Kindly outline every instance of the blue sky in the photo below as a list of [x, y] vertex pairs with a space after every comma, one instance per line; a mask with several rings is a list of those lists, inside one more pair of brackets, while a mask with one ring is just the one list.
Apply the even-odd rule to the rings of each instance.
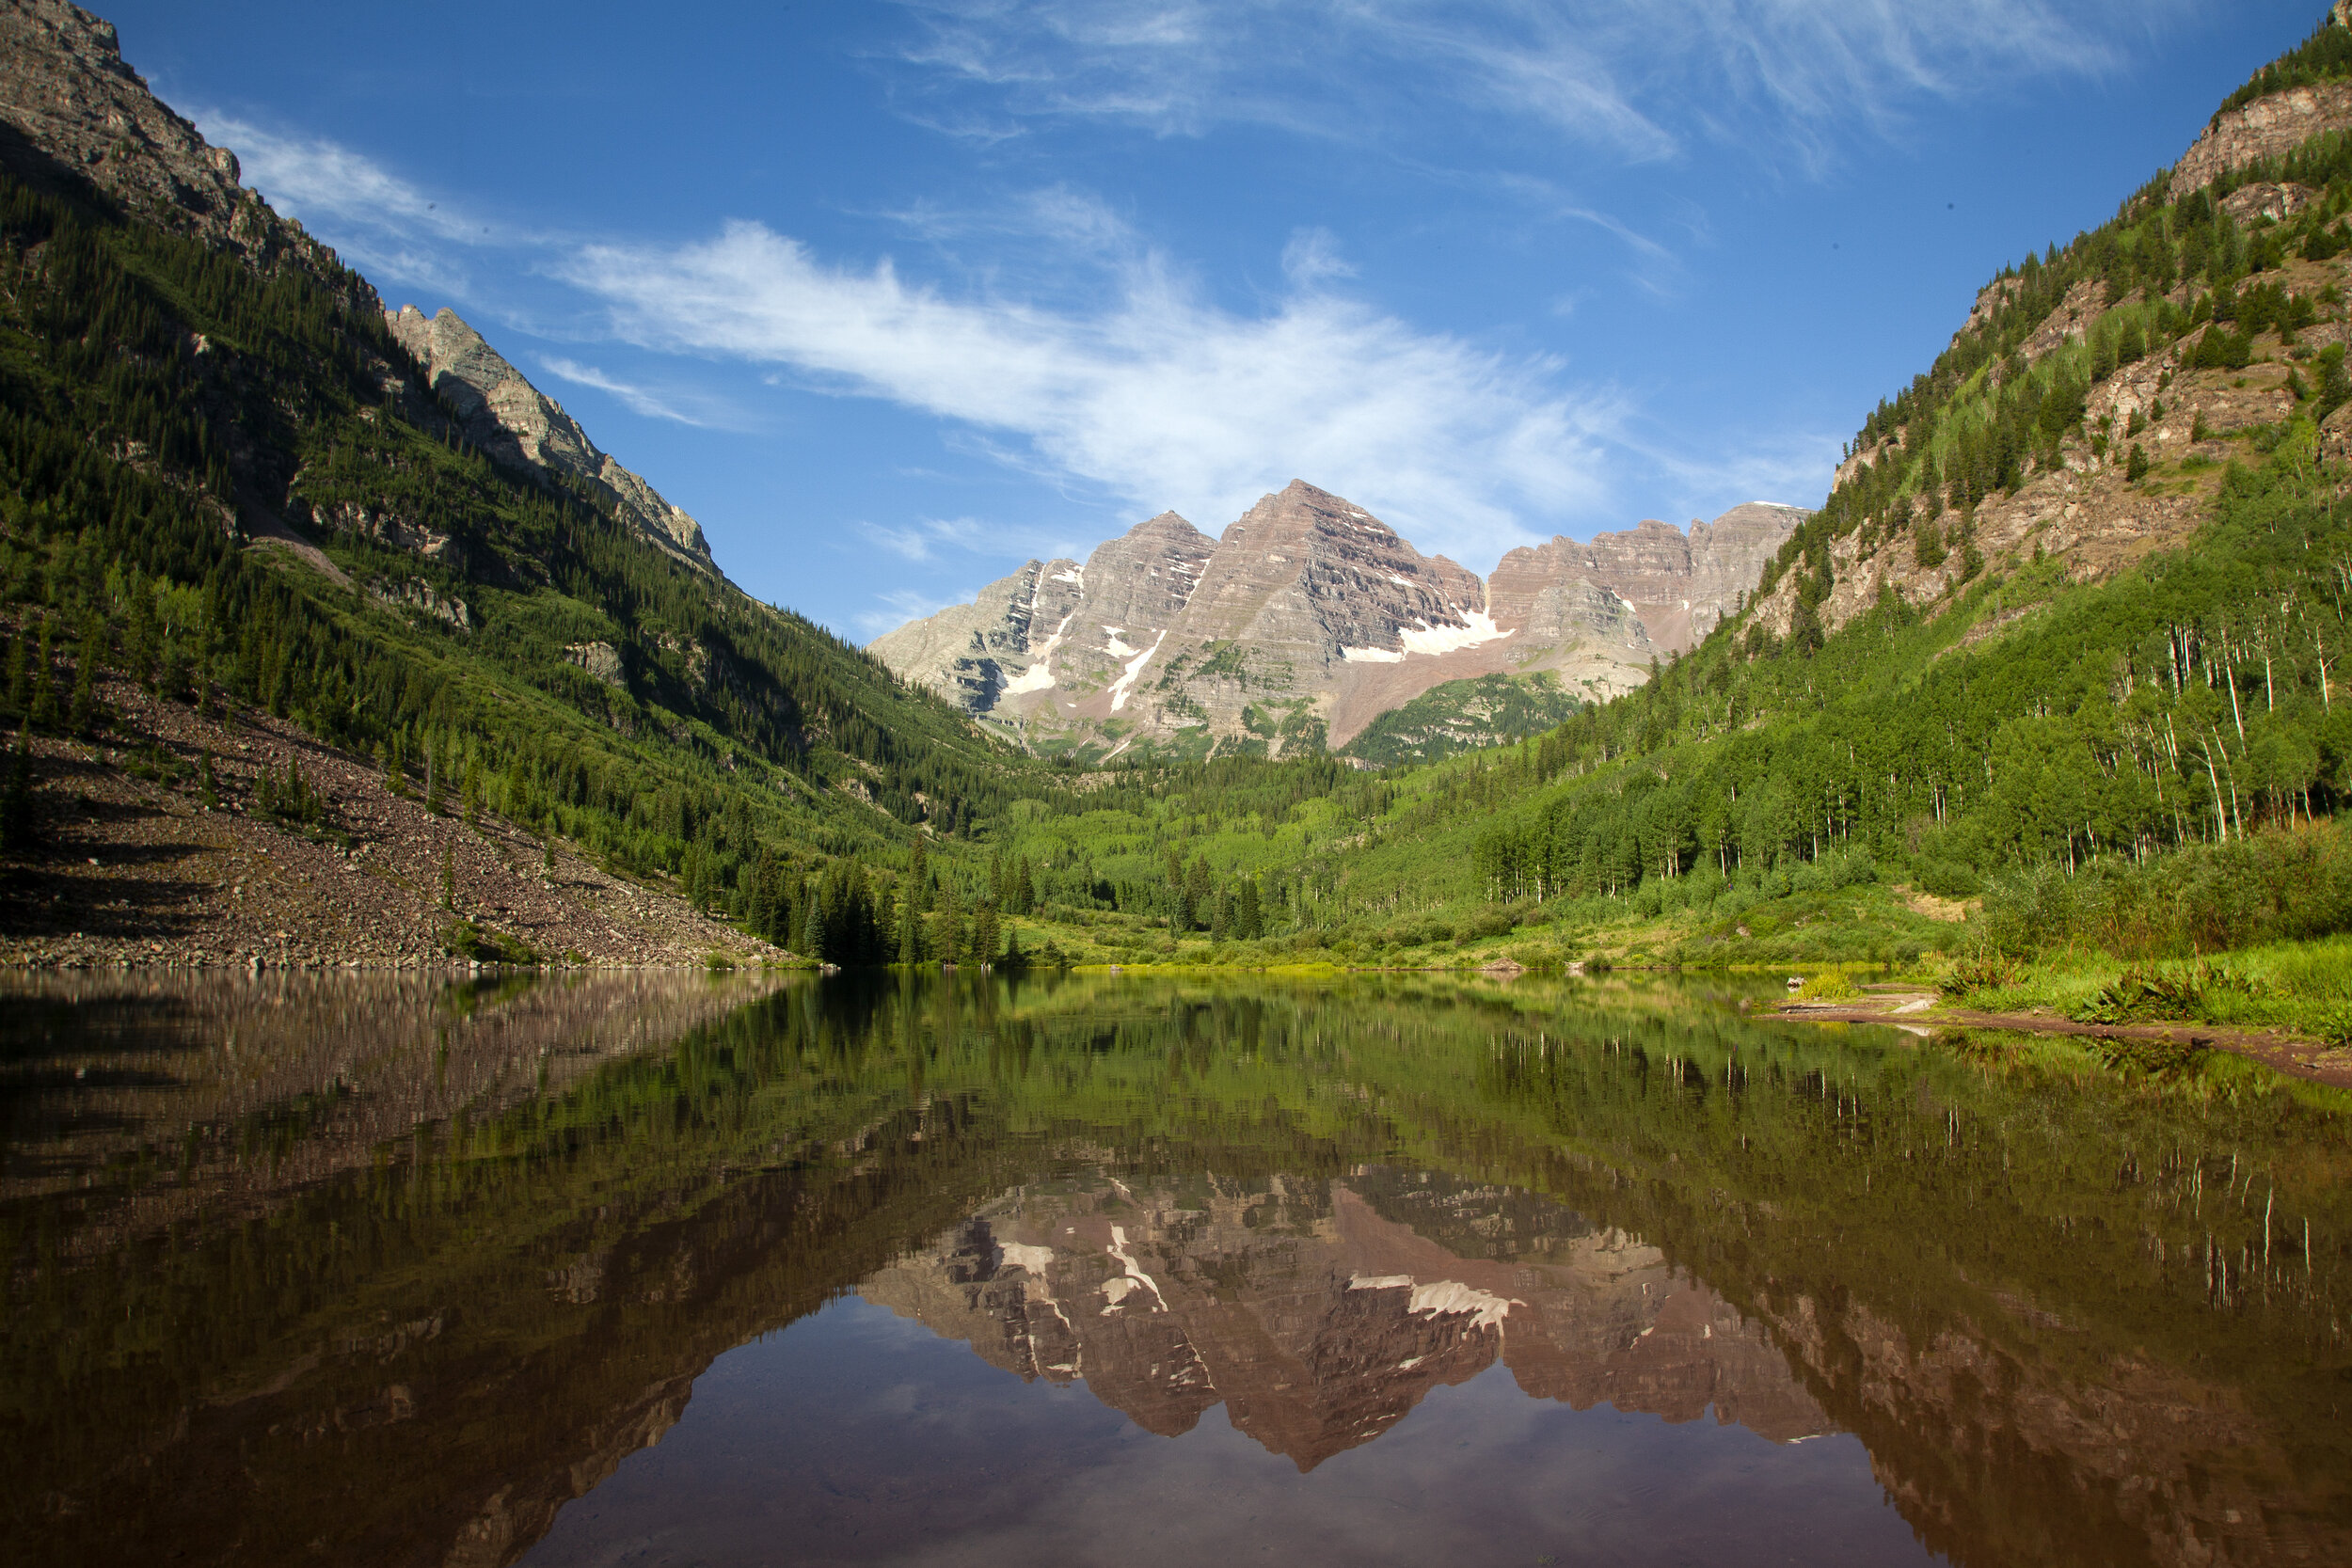
[[2322, 0], [972, 0], [720, 6], [126, 0], [102, 8], [155, 89], [243, 159], [246, 181], [361, 267], [391, 305], [453, 306], [616, 455], [703, 521], [722, 565], [744, 587], [863, 641], [1041, 555], [1073, 554], [1169, 506], [1215, 534], [1260, 495], [1298, 476], [1356, 499], [1419, 544], [1484, 572], [1515, 543], [1715, 514], [1746, 499], [1818, 504], [1843, 441], [1873, 403], [1928, 365], [2000, 265], [2097, 222], [2191, 140], [2221, 96], [2311, 29]]

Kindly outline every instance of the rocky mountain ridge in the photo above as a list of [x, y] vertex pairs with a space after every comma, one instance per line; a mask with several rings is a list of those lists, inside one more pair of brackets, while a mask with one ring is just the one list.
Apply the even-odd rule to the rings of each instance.
[[[231, 149], [209, 145], [195, 126], [154, 96], [144, 79], [123, 60], [116, 26], [64, 0], [8, 0], [0, 6], [0, 168], [42, 188], [57, 185], [59, 166], [81, 175], [140, 219], [195, 238], [265, 273], [294, 266], [326, 281], [358, 310], [384, 310], [374, 289], [255, 191], [241, 184], [241, 166]], [[595, 445], [583, 429], [447, 308], [429, 319], [412, 306], [383, 313], [390, 337], [414, 357], [424, 386], [456, 411], [463, 436], [507, 468], [588, 480], [637, 531], [664, 553], [709, 576], [719, 575], [698, 522]], [[303, 511], [297, 499], [277, 494], [281, 477], [246, 474], [246, 525], [265, 537]], [[380, 372], [388, 388], [406, 390], [405, 368], [387, 361]], [[410, 412], [430, 424], [429, 399], [412, 397]]]
[[79, 173], [141, 218], [173, 231], [196, 236], [266, 271], [288, 265], [340, 277], [372, 301], [373, 290], [340, 267], [333, 251], [309, 237], [298, 222], [278, 215], [258, 194], [241, 185], [239, 162], [229, 149], [210, 146], [191, 123], [154, 97], [142, 77], [122, 59], [116, 26], [64, 0], [7, 0], [0, 4], [0, 168], [40, 186], [52, 183], [51, 160]]
[[1115, 755], [1137, 742], [1281, 754], [1345, 744], [1371, 721], [1442, 684], [1498, 674], [1547, 676], [1571, 692], [1597, 701], [1642, 684], [1654, 659], [1689, 648], [1736, 608], [1804, 513], [1754, 502], [1685, 531], [1656, 521], [1580, 543], [1562, 538], [1511, 551], [1486, 579], [1441, 556], [1426, 557], [1380, 519], [1344, 499], [1299, 481], [1262, 499], [1215, 541], [1168, 512], [1098, 547], [1087, 561], [1031, 561], [962, 604], [901, 626], [868, 646], [905, 679], [930, 687], [1038, 748]]
[[412, 304], [385, 315], [393, 337], [413, 355], [432, 388], [458, 412], [468, 439], [508, 467], [537, 468], [590, 481], [612, 499], [623, 516], [649, 542], [675, 559], [708, 574], [719, 573], [699, 523], [662, 497], [640, 476], [603, 452], [563, 407], [539, 390], [446, 306], [429, 319]]

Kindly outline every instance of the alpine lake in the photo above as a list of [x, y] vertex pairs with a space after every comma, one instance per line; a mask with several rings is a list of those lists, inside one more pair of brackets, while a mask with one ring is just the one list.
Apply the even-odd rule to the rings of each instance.
[[2227, 1564], [2352, 1562], [2352, 1101], [2223, 1055], [2154, 1077], [2049, 1040], [1769, 1021], [1753, 1005], [1777, 983], [1617, 974], [1585, 978], [602, 974], [474, 979], [288, 974], [169, 979], [120, 973], [9, 980], [0, 1006], [0, 1245], [7, 1257], [0, 1560], [28, 1564], [1482, 1563]]

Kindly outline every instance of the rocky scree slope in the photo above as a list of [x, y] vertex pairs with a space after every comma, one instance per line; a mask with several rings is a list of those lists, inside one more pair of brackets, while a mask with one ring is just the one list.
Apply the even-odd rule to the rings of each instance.
[[1344, 499], [1300, 481], [1261, 501], [1215, 541], [1169, 512], [1099, 547], [1088, 561], [1030, 562], [963, 604], [905, 626], [868, 645], [897, 672], [1008, 729], [1037, 749], [1110, 757], [1133, 748], [1288, 754], [1345, 746], [1375, 720], [1439, 689], [1495, 675], [1536, 678], [1571, 697], [1598, 701], [1645, 681], [1653, 660], [1688, 648], [1735, 608], [1804, 513], [1755, 502], [1685, 531], [1650, 520], [1630, 531], [1514, 549], [1486, 580], [1443, 557], [1424, 557], [1385, 523]]

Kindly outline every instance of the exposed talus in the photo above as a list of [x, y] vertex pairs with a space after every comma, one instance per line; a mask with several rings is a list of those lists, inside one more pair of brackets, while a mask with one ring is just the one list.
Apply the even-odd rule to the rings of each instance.
[[424, 368], [431, 385], [456, 411], [468, 438], [494, 460], [512, 467], [535, 467], [587, 480], [601, 487], [642, 535], [670, 555], [706, 572], [716, 573], [702, 529], [695, 519], [665, 499], [641, 477], [597, 449], [578, 421], [538, 389], [451, 309], [444, 308], [430, 319], [411, 304], [386, 315], [391, 332]]

